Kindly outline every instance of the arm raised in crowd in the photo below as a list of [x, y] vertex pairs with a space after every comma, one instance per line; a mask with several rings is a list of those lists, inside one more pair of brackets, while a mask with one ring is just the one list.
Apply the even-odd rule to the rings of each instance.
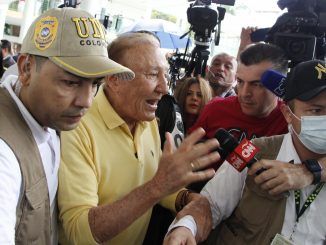
[[195, 144], [204, 134], [204, 130], [199, 129], [189, 136], [184, 141], [177, 150], [173, 153], [172, 140], [171, 135], [167, 133], [166, 137], [167, 139], [157, 172], [151, 180], [143, 185], [135, 189], [120, 200], [110, 204], [93, 208], [89, 211], [89, 221], [92, 232], [97, 241], [102, 242], [109, 240], [129, 226], [133, 221], [139, 217], [152, 206], [164, 197], [195, 181], [201, 181], [213, 177], [214, 173], [213, 169], [193, 172], [190, 162], [196, 162], [196, 168], [200, 169], [208, 165], [212, 162], [217, 160], [219, 156], [217, 152], [209, 153], [209, 151], [213, 149], [218, 145], [217, 140], [210, 140], [205, 143]]
[[251, 39], [251, 33], [252, 33], [258, 29], [255, 27], [245, 27], [247, 28], [242, 28], [240, 36], [240, 42], [237, 55], [237, 60], [239, 60], [239, 57], [242, 51], [249, 45], [254, 43]]
[[[209, 140], [204, 143], [195, 143], [205, 135], [204, 130], [200, 128], [196, 130], [184, 140], [178, 149], [174, 151], [172, 145], [172, 139], [171, 135], [167, 133], [166, 137], [167, 139], [157, 171], [153, 178], [144, 184], [137, 187], [127, 194], [121, 197], [120, 199], [109, 204], [100, 205], [96, 205], [97, 200], [95, 187], [89, 187], [97, 183], [96, 176], [83, 175], [84, 171], [80, 168], [80, 162], [75, 159], [76, 165], [80, 174], [80, 179], [73, 188], [82, 189], [84, 194], [91, 193], [90, 196], [86, 196], [81, 200], [80, 194], [74, 198], [69, 198], [69, 201], [65, 201], [65, 208], [61, 210], [60, 216], [63, 218], [63, 223], [70, 242], [79, 243], [87, 242], [88, 244], [92, 244], [96, 242], [105, 242], [113, 238], [124, 230], [153, 206], [166, 196], [175, 192], [186, 186], [192, 182], [204, 180], [213, 177], [215, 171], [211, 169], [200, 171], [200, 169], [205, 167], [219, 159], [219, 153], [211, 151], [219, 145], [216, 139]], [[63, 181], [70, 176], [61, 175], [60, 177]], [[94, 240], [86, 234], [89, 229]], [[74, 171], [70, 163], [64, 165]], [[84, 235], [78, 233], [78, 230], [85, 230]], [[89, 173], [89, 169], [84, 170]], [[78, 205], [73, 204], [78, 201]], [[92, 182], [87, 184], [90, 180]]]

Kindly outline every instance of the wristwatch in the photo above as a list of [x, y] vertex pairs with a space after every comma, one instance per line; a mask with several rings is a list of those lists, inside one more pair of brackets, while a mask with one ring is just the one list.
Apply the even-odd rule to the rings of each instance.
[[317, 160], [313, 159], [309, 159], [304, 161], [303, 162], [308, 170], [309, 171], [313, 174], [313, 183], [311, 184], [316, 184], [320, 183], [321, 179], [321, 173], [323, 169], [319, 162]]

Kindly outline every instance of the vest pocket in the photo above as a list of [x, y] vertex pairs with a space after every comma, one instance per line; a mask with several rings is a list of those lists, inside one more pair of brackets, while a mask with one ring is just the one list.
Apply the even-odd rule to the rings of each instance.
[[35, 243], [40, 244], [40, 239], [44, 238], [44, 234], [49, 231], [49, 228], [46, 221], [50, 219], [49, 205], [48, 200], [48, 191], [46, 178], [44, 177], [38, 181], [25, 192], [25, 197], [22, 201], [22, 213], [16, 233], [16, 241], [24, 241], [28, 243]]
[[[264, 224], [265, 224], [267, 218], [271, 215], [269, 209], [270, 211], [272, 207], [275, 203], [275, 202], [264, 197], [258, 195], [253, 192], [248, 190], [244, 195], [238, 206], [238, 207], [235, 212], [235, 214], [242, 222], [246, 224], [246, 227], [250, 230], [251, 228], [256, 229], [254, 228], [259, 227]], [[255, 197], [255, 201], [251, 201], [253, 200], [253, 196]], [[249, 192], [251, 192], [250, 195], [249, 194], [248, 196]]]
[[45, 201], [48, 197], [48, 190], [47, 185], [46, 178], [43, 178], [28, 190], [26, 190], [26, 198], [32, 210], [36, 210], [40, 208], [41, 208]]
[[231, 226], [226, 222], [225, 222], [221, 224], [219, 229], [220, 229], [216, 242], [207, 243], [207, 245], [216, 245], [231, 244], [244, 245], [246, 244], [241, 236], [238, 236], [237, 232], [233, 230]]

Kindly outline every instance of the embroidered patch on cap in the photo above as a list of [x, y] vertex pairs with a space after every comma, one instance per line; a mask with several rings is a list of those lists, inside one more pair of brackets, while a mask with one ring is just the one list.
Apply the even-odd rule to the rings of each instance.
[[41, 50], [45, 50], [45, 49], [49, 48], [55, 39], [57, 34], [58, 25], [58, 21], [56, 17], [47, 16], [42, 18], [36, 23], [34, 35], [34, 42], [37, 48]]
[[325, 76], [326, 72], [326, 66], [323, 66], [323, 65], [319, 63], [316, 67], [315, 65], [315, 68], [318, 72], [318, 79], [322, 79], [323, 73]]

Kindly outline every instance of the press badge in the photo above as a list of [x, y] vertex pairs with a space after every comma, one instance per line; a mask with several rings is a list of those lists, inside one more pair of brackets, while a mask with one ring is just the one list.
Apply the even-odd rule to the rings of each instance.
[[277, 233], [272, 241], [271, 245], [294, 245], [294, 243], [289, 240], [282, 235]]

